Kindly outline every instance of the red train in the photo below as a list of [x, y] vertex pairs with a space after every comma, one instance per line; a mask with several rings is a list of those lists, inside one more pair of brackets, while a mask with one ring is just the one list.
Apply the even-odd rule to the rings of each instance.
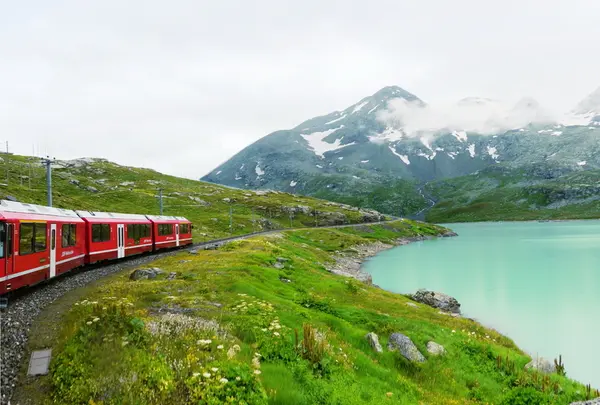
[[59, 275], [81, 266], [101, 261], [118, 259], [138, 254], [192, 244], [192, 225], [190, 221], [182, 217], [78, 211], [0, 200], [0, 295]]

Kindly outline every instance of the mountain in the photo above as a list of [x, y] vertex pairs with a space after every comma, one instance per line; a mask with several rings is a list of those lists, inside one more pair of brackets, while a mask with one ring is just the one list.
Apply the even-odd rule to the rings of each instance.
[[405, 215], [416, 214], [444, 199], [444, 195], [433, 192], [444, 188], [427, 186], [432, 183], [485, 172], [487, 168], [500, 166], [512, 171], [524, 166], [538, 165], [551, 173], [557, 170], [565, 174], [600, 168], [600, 89], [590, 95], [577, 106], [566, 119], [553, 117], [533, 98], [524, 98], [514, 105], [507, 105], [497, 100], [475, 97], [465, 98], [453, 105], [442, 108], [429, 105], [415, 95], [397, 86], [389, 86], [343, 110], [310, 119], [291, 129], [274, 132], [249, 146], [205, 176], [203, 180], [236, 187], [279, 190], [315, 196], [378, 209], [384, 212]]

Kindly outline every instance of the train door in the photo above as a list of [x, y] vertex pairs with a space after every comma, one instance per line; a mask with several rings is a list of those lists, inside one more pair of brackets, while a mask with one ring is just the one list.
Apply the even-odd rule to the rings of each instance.
[[176, 246], [179, 246], [179, 224], [175, 224], [175, 232], [176, 242]]
[[[7, 277], [14, 272], [13, 264], [14, 240], [14, 225], [7, 223], [0, 223], [0, 279]], [[10, 283], [6, 283], [6, 289], [10, 291]]]
[[117, 246], [118, 258], [121, 258], [125, 257], [125, 245], [124, 228], [124, 224], [118, 224], [117, 227]]
[[50, 225], [50, 278], [55, 277], [56, 275], [56, 235], [57, 225], [54, 223]]

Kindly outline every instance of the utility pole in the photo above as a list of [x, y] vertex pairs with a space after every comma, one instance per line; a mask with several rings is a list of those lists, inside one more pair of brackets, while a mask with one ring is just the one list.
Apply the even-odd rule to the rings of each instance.
[[159, 193], [159, 212], [162, 217], [163, 214], [163, 199], [162, 188], [160, 188], [158, 189]]
[[47, 196], [47, 205], [52, 208], [52, 187], [51, 170], [51, 166], [53, 159], [51, 160], [48, 155], [47, 157], [41, 159], [42, 163], [46, 166], [46, 174]]

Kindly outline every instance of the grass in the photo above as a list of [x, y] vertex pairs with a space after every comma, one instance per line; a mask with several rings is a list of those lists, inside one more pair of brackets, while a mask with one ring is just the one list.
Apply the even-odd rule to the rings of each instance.
[[[523, 368], [530, 359], [509, 339], [468, 319], [450, 317], [424, 305], [408, 306], [409, 298], [332, 274], [325, 269], [341, 251], [348, 255], [360, 244], [445, 232], [441, 227], [407, 220], [381, 225], [368, 225], [349, 228], [302, 230], [232, 242], [220, 248], [191, 254], [184, 252], [152, 263], [166, 272], [153, 280], [130, 281], [128, 270], [64, 296], [45, 310], [45, 314], [60, 314], [53, 331], [41, 330], [44, 325], [40, 319], [33, 327], [30, 348], [53, 347], [53, 358], [49, 375], [18, 387], [15, 402], [23, 403], [33, 396], [39, 404], [215, 404], [219, 403], [274, 404], [565, 404], [586, 398], [586, 387], [556, 374], [545, 377]], [[428, 361], [416, 365], [386, 349], [388, 336], [395, 331], [409, 336]], [[436, 357], [427, 354], [426, 343], [432, 340], [446, 347], [447, 355]], [[369, 332], [378, 333], [384, 353], [373, 352], [364, 336]], [[173, 281], [166, 278], [171, 271], [177, 274]]]
[[[149, 169], [122, 166], [103, 160], [80, 163], [59, 164], [52, 170], [53, 194], [53, 206], [62, 208], [129, 213], [159, 214], [158, 188], [163, 189], [164, 214], [185, 216], [193, 222], [195, 227], [194, 236], [195, 242], [265, 230], [307, 226], [345, 224], [371, 222], [379, 218], [380, 214], [318, 199], [277, 192], [257, 192], [231, 188], [204, 182], [165, 175]], [[2, 155], [0, 166], [0, 182], [4, 183], [0, 197], [12, 196], [22, 202], [46, 205], [46, 171], [37, 158], [15, 155]], [[230, 208], [232, 213], [230, 226]]]
[[600, 177], [600, 171], [593, 170], [569, 172], [565, 174], [554, 174], [550, 171], [533, 174], [531, 168], [512, 168], [499, 165], [486, 169], [479, 173], [461, 177], [433, 182], [427, 185], [427, 191], [436, 197], [437, 203], [427, 214], [426, 220], [439, 223], [485, 221], [504, 221], [580, 219], [595, 219], [600, 217], [600, 199], [598, 198]]

